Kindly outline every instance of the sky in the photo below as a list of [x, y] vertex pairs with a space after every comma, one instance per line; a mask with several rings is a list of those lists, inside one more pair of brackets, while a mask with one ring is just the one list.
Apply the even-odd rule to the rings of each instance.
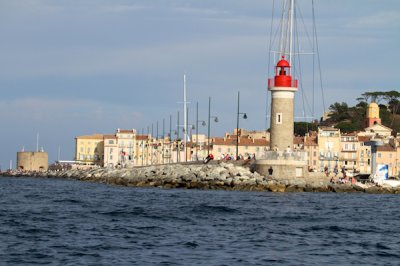
[[[252, 130], [262, 130], [269, 127], [266, 121], [268, 113], [267, 80], [271, 76], [270, 44], [276, 42], [270, 28], [272, 21], [277, 22], [278, 13], [273, 12], [281, 2], [276, 0], [130, 0], [0, 0], [0, 126], [0, 165], [2, 170], [8, 168], [11, 159], [15, 168], [16, 152], [23, 148], [27, 151], [35, 151], [39, 133], [39, 146], [49, 153], [50, 163], [57, 159], [73, 160], [76, 136], [99, 133], [112, 134], [118, 128], [144, 130], [153, 126], [155, 135], [158, 120], [160, 136], [165, 123], [165, 131], [169, 131], [169, 121], [171, 116], [173, 129], [176, 128], [178, 110], [182, 121], [183, 105], [183, 75], [186, 74], [186, 82], [190, 124], [195, 124], [196, 102], [199, 106], [199, 120], [208, 120], [208, 98], [211, 97], [211, 116], [218, 116], [219, 122], [211, 124], [211, 136], [220, 136], [236, 127], [238, 95], [240, 90], [240, 112], [247, 112], [248, 120], [240, 119], [240, 127]], [[296, 94], [296, 116], [298, 121], [311, 116], [319, 118], [331, 103], [344, 101], [352, 105], [363, 92], [381, 90], [399, 90], [399, 54], [397, 50], [400, 40], [400, 0], [377, 1], [315, 0], [314, 8], [318, 40], [319, 62], [314, 65], [321, 71], [313, 77], [318, 81], [313, 89], [311, 74], [303, 73], [304, 86]], [[302, 18], [299, 23], [307, 26], [312, 21], [311, 0], [301, 0], [297, 18]], [[312, 65], [311, 55], [305, 55], [313, 49], [302, 45], [299, 50], [305, 54], [300, 56], [302, 65]], [[199, 127], [199, 133], [207, 134], [207, 127]], [[299, 38], [306, 36], [306, 32], [299, 31]]]

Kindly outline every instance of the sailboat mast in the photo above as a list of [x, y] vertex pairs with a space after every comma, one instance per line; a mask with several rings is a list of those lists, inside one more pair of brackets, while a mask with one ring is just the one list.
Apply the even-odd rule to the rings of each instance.
[[[183, 133], [184, 139], [184, 149], [186, 152], [187, 138], [187, 107], [186, 90], [186, 76], [184, 73], [184, 126], [183, 124], [184, 131], [184, 135]], [[186, 155], [185, 153], [185, 157], [186, 159]]]
[[293, 45], [293, 28], [294, 10], [294, 0], [291, 0], [289, 8], [289, 28], [290, 26], [289, 35], [289, 64], [292, 66]]

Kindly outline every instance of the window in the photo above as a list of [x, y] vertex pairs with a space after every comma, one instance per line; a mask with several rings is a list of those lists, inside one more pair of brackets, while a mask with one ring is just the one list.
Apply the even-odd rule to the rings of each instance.
[[333, 147], [333, 142], [327, 142], [325, 143], [325, 147], [327, 150], [331, 150]]
[[316, 151], [314, 151], [313, 154], [314, 158], [316, 155]]
[[313, 160], [313, 165], [316, 166], [316, 160]]
[[80, 149], [81, 154], [82, 153], [84, 152], [84, 148], [82, 146]]
[[383, 154], [379, 153], [377, 154], [379, 159], [380, 157], [381, 159], [381, 155]]
[[283, 116], [282, 118], [282, 113], [277, 113], [276, 116], [276, 124], [282, 124]]
[[110, 144], [114, 144], [114, 140], [109, 140], [108, 143]]
[[221, 148], [218, 148], [218, 152], [220, 153], [221, 152]]

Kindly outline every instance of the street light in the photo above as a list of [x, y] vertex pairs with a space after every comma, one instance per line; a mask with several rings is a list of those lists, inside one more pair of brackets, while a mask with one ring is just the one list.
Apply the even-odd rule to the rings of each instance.
[[197, 101], [196, 108], [196, 160], [198, 160], [198, 129], [199, 127], [198, 122], [202, 122], [202, 124], [200, 125], [205, 126], [206, 124], [207, 123], [203, 120], [199, 120], [198, 117], [198, 103]]
[[238, 160], [239, 159], [238, 154], [239, 132], [239, 115], [242, 114], [243, 114], [243, 119], [247, 119], [247, 115], [248, 114], [239, 112], [240, 95], [240, 93], [238, 90], [238, 97], [237, 114], [237, 124], [236, 141], [236, 160]]
[[210, 119], [213, 118], [214, 118], [214, 122], [218, 122], [219, 121], [217, 116], [212, 116], [210, 115], [211, 103], [211, 97], [209, 97], [209, 101], [208, 116], [208, 127], [207, 144], [207, 155], [211, 154], [210, 153], [210, 124], [211, 124]]

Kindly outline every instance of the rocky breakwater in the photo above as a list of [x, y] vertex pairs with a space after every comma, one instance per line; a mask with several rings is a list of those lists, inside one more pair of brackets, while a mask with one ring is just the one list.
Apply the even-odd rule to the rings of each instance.
[[283, 177], [266, 177], [250, 170], [251, 167], [240, 166], [229, 163], [222, 162], [215, 164], [178, 164], [151, 166], [126, 169], [119, 169], [97, 168], [86, 170], [71, 170], [56, 172], [48, 172], [49, 177], [65, 178], [125, 186], [144, 187], [176, 188], [199, 189], [215, 189], [234, 190], [257, 191], [288, 192], [355, 192], [378, 193], [400, 193], [400, 188], [384, 187], [380, 187], [373, 184], [363, 184], [359, 183], [353, 184], [331, 184], [326, 176], [319, 174], [312, 175], [305, 178]]

